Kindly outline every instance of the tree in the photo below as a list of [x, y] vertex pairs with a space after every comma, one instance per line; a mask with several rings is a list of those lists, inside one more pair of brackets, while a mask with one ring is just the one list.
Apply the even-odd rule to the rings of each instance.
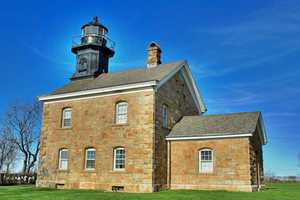
[[39, 148], [40, 148], [39, 135], [40, 116], [41, 106], [37, 101], [31, 104], [18, 103], [18, 102], [11, 106], [6, 114], [4, 122], [4, 127], [8, 134], [11, 142], [16, 145], [18, 149], [22, 156], [23, 166], [22, 173], [27, 174], [31, 172], [35, 165], [38, 158]]
[[6, 128], [1, 128], [0, 131], [0, 172], [3, 171], [4, 171], [7, 173], [9, 173], [9, 171], [13, 162], [16, 160], [17, 148], [17, 147], [14, 142], [13, 143], [10, 137], [9, 130], [5, 129]]

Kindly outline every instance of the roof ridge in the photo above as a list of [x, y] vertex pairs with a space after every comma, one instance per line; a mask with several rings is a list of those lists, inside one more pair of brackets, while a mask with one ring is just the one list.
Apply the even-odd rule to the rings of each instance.
[[127, 69], [122, 71], [118, 71], [106, 73], [101, 74], [96, 78], [94, 79], [96, 79], [102, 75], [107, 75], [116, 74], [128, 72], [136, 70], [143, 70], [147, 71], [148, 70], [150, 71], [155, 70], [159, 67], [161, 66], [161, 67], [165, 65], [172, 65], [176, 64], [183, 63], [186, 61], [184, 60], [180, 60], [176, 61], [173, 61], [168, 63], [164, 63], [160, 64], [155, 67], [149, 68], [145, 65], [146, 66], [139, 66], [131, 67]]
[[226, 116], [235, 115], [248, 114], [252, 114], [250, 113], [255, 114], [253, 113], [261, 114], [261, 111], [246, 111], [244, 112], [238, 112], [226, 113], [212, 114], [196, 115], [192, 115], [182, 116], [185, 117], [203, 117], [218, 116]]

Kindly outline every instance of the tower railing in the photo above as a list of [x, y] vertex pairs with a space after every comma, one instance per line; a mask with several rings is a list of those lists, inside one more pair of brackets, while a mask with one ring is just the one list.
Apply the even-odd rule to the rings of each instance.
[[109, 48], [113, 50], [115, 49], [115, 45], [116, 45], [114, 41], [109, 38], [109, 37], [105, 35], [93, 34], [86, 34], [88, 35], [84, 35], [76, 36], [72, 37], [72, 47], [84, 45], [89, 44], [101, 45], [105, 45]]

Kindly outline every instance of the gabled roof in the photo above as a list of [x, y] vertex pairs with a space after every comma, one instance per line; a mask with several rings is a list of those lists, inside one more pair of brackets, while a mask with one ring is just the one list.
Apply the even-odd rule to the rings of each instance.
[[244, 112], [240, 113], [236, 113], [224, 114], [213, 115], [191, 116], [184, 116], [173, 128], [170, 133], [167, 137], [167, 140], [179, 140], [183, 138], [186, 139], [211, 139], [216, 138], [235, 137], [250, 136], [254, 133], [258, 126], [260, 126], [261, 138], [264, 145], [266, 142], [266, 136], [262, 119], [260, 112]]
[[75, 80], [70, 82], [64, 86], [49, 94], [52, 95], [61, 94], [86, 90], [96, 89], [116, 86], [123, 85], [133, 84], [138, 83], [152, 81], [160, 81], [178, 67], [184, 64], [184, 61], [180, 61], [166, 64], [161, 64], [156, 67], [149, 68], [145, 67], [141, 67], [121, 72], [113, 73], [104, 73], [100, 75], [96, 78], [83, 79]]
[[64, 86], [45, 96], [40, 96], [39, 99], [41, 101], [48, 102], [54, 100], [63, 100], [74, 98], [84, 98], [88, 96], [114, 92], [115, 93], [125, 91], [152, 87], [156, 90], [158, 89], [178, 72], [182, 74], [194, 101], [198, 109], [199, 113], [203, 113], [207, 110], [197, 88], [187, 63], [186, 61], [178, 61], [171, 63], [165, 64], [161, 64], [155, 67], [147, 68], [146, 66], [129, 70], [122, 72], [112, 73], [108, 73], [102, 74], [95, 78], [84, 79], [74, 80], [70, 82]]

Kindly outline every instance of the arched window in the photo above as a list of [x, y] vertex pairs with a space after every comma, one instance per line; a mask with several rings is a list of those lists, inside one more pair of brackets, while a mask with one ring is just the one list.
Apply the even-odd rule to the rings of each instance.
[[128, 103], [126, 102], [120, 102], [116, 104], [116, 124], [123, 124], [127, 123], [127, 111]]
[[121, 147], [119, 147], [114, 149], [114, 164], [113, 169], [116, 171], [120, 170], [124, 170], [125, 168], [125, 148]]
[[213, 171], [213, 150], [209, 149], [201, 149], [199, 152], [199, 172], [204, 173], [212, 173]]
[[88, 170], [94, 170], [95, 168], [95, 157], [96, 159], [95, 155], [96, 151], [94, 148], [88, 148], [87, 150], [86, 148], [85, 163], [85, 168]]
[[67, 128], [71, 127], [72, 110], [71, 108], [70, 108], [65, 108], [64, 110], [63, 108], [62, 117], [62, 128]]
[[164, 128], [168, 128], [168, 106], [164, 104], [163, 105], [162, 110], [163, 122], [163, 126]]
[[68, 168], [69, 153], [68, 149], [60, 149], [59, 152], [59, 169], [62, 170], [67, 170]]

